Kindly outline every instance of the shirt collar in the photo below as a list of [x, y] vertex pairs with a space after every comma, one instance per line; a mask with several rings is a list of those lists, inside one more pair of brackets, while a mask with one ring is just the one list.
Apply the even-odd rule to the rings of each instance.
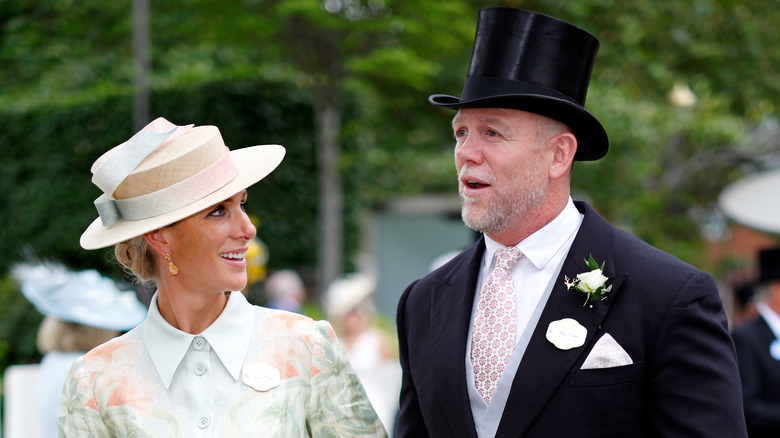
[[253, 331], [254, 317], [252, 306], [240, 292], [232, 292], [222, 313], [208, 328], [198, 335], [190, 334], [179, 330], [169, 324], [161, 315], [157, 306], [157, 293], [152, 299], [143, 332], [144, 342], [149, 352], [153, 365], [167, 390], [176, 370], [188, 351], [193, 339], [197, 336], [204, 337], [220, 360], [234, 379], [238, 379], [249, 345]]
[[[554, 256], [579, 228], [583, 217], [574, 204], [570, 196], [565, 207], [557, 217], [543, 227], [526, 238], [516, 246], [531, 263], [538, 269], [542, 269]], [[484, 261], [489, 272], [495, 253], [504, 246], [485, 235], [486, 248]]]
[[775, 337], [780, 339], [780, 316], [765, 303], [764, 302], [760, 302], [756, 304], [756, 309], [761, 316], [766, 322], [775, 336]]

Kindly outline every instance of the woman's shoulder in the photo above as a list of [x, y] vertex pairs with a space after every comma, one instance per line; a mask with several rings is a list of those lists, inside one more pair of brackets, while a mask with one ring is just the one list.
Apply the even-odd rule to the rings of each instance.
[[288, 311], [254, 306], [255, 312], [255, 324], [256, 332], [263, 333], [264, 336], [273, 335], [304, 336], [311, 336], [320, 335], [331, 338], [335, 338], [335, 333], [330, 323], [325, 320], [315, 320], [308, 316]]
[[98, 364], [102, 367], [110, 366], [113, 364], [125, 363], [129, 360], [138, 360], [144, 351], [142, 338], [140, 335], [140, 330], [138, 327], [132, 330], [95, 347], [82, 356], [77, 362], [81, 362], [84, 366], [88, 367], [91, 365]]

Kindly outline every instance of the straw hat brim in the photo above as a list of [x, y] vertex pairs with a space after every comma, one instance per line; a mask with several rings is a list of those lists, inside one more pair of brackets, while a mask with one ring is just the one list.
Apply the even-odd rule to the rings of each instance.
[[256, 183], [272, 172], [281, 162], [285, 154], [285, 147], [278, 145], [260, 145], [229, 151], [230, 155], [239, 170], [237, 176], [227, 184], [206, 196], [190, 204], [161, 215], [145, 219], [132, 221], [122, 220], [110, 227], [104, 227], [99, 217], [92, 222], [80, 238], [80, 245], [87, 250], [104, 248], [147, 233], [174, 223], [228, 198]]

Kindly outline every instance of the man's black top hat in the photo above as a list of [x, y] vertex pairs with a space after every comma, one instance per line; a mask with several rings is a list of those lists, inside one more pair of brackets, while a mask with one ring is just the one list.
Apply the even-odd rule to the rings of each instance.
[[777, 248], [766, 249], [759, 252], [759, 260], [760, 272], [759, 283], [763, 283], [769, 281], [780, 280], [780, 247], [775, 247]]
[[573, 130], [578, 140], [578, 148], [574, 158], [581, 161], [597, 160], [605, 155], [608, 149], [608, 137], [600, 122], [584, 108], [588, 85], [599, 44], [598, 39], [584, 30], [553, 17], [521, 9], [501, 7], [483, 8], [479, 13], [470, 67], [460, 98], [441, 94], [431, 95], [428, 101], [437, 106], [455, 109], [463, 107], [489, 107], [517, 109], [535, 113], [563, 122]]

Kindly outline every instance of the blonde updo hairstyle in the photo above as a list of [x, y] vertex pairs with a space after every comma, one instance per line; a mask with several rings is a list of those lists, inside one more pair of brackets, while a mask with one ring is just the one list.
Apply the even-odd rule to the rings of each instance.
[[125, 269], [129, 273], [133, 275], [143, 282], [156, 282], [157, 276], [155, 269], [155, 264], [152, 250], [143, 236], [138, 236], [119, 243], [115, 244], [115, 257]]

